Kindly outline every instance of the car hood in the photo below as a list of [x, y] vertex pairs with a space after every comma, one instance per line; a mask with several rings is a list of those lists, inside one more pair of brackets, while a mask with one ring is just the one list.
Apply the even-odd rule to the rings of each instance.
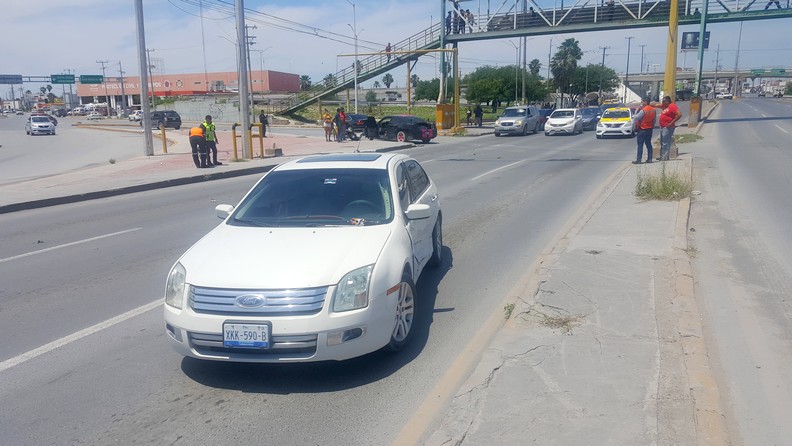
[[347, 273], [356, 268], [375, 263], [391, 233], [389, 225], [300, 228], [257, 228], [233, 226], [223, 223], [209, 233], [192, 247], [180, 261], [187, 271], [187, 281], [193, 285], [223, 288], [297, 288], [325, 286], [335, 284]]
[[568, 124], [572, 123], [575, 119], [570, 117], [565, 117], [563, 118], [548, 118], [547, 122], [553, 124], [562, 124], [560, 125]]
[[600, 117], [600, 122], [605, 123], [626, 123], [631, 122], [631, 118], [610, 118], [602, 117], [601, 119]]

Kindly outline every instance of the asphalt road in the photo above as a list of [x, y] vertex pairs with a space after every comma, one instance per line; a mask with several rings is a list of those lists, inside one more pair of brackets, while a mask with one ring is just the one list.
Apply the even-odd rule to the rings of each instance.
[[15, 182], [30, 178], [57, 174], [94, 165], [100, 160], [103, 164], [111, 159], [120, 160], [133, 158], [143, 154], [139, 136], [135, 134], [99, 132], [90, 129], [73, 127], [73, 124], [79, 121], [85, 122], [84, 117], [70, 117], [58, 118], [58, 124], [55, 135], [44, 135], [28, 136], [25, 132], [25, 122], [29, 115], [11, 115], [0, 119], [0, 184]]
[[718, 365], [720, 391], [725, 407], [729, 409], [726, 422], [735, 445], [788, 445], [792, 434], [792, 381], [788, 378], [792, 364], [792, 240], [789, 224], [792, 219], [792, 197], [790, 193], [792, 165], [792, 102], [768, 98], [746, 98], [740, 101], [722, 101], [701, 134], [706, 138], [694, 150], [694, 183], [701, 193], [692, 200], [690, 224], [692, 245], [695, 251], [696, 296], [704, 313], [710, 353]]
[[168, 269], [178, 256], [218, 222], [212, 209], [218, 203], [235, 203], [257, 178], [248, 177], [216, 181], [68, 205], [0, 215], [0, 336], [8, 341], [0, 344], [0, 429], [7, 444], [212, 444], [223, 443], [325, 445], [388, 444], [490, 313], [503, 311], [498, 304], [528, 270], [532, 262], [605, 179], [634, 156], [634, 139], [595, 140], [592, 131], [581, 135], [547, 137], [541, 134], [519, 137], [438, 138], [438, 143], [405, 151], [422, 162], [439, 187], [444, 208], [445, 261], [440, 269], [427, 271], [417, 284], [418, 310], [414, 343], [401, 354], [376, 353], [341, 363], [266, 365], [209, 363], [179, 358], [166, 343], [160, 302]]

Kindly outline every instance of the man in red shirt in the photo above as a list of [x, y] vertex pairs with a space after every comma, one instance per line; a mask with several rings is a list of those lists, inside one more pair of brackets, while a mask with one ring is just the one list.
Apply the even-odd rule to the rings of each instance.
[[652, 154], [653, 150], [651, 142], [654, 124], [655, 124], [656, 112], [655, 108], [650, 105], [650, 98], [644, 97], [641, 103], [642, 107], [633, 118], [638, 127], [636, 136], [637, 144], [637, 157], [633, 164], [640, 164], [642, 158], [644, 144], [647, 149], [647, 156], [646, 163], [652, 163]]
[[663, 110], [659, 118], [660, 130], [660, 142], [661, 146], [660, 151], [660, 156], [657, 160], [668, 160], [670, 156], [670, 150], [673, 140], [673, 136], [676, 122], [682, 117], [681, 113], [676, 105], [671, 100], [670, 96], [665, 96], [659, 106]]

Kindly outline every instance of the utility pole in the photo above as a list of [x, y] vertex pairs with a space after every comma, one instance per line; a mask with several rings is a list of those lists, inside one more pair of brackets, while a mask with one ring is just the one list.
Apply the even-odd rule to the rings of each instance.
[[719, 49], [720, 45], [718, 44], [716, 52], [715, 69], [715, 75], [713, 91], [713, 100], [717, 93], [718, 77], [718, 73], [720, 65], [719, 53]]
[[604, 47], [600, 47], [598, 48], [602, 50], [602, 59], [600, 77], [599, 83], [598, 98], [601, 106], [602, 103], [602, 83], [603, 79], [604, 65], [606, 54], [606, 50], [611, 48], [606, 46]]
[[630, 50], [631, 46], [631, 41], [635, 36], [628, 36], [624, 38], [626, 38], [628, 42], [627, 59], [625, 77], [624, 85], [625, 87], [625, 92], [624, 103], [627, 103], [628, 97], [628, 88], [629, 70]]
[[[71, 109], [73, 104], [73, 94], [72, 85], [74, 84], [69, 84], [70, 95], [69, 98], [69, 103], [68, 108]], [[75, 70], [69, 69], [63, 69], [63, 71], [67, 74], [73, 74]]]
[[142, 0], [135, 0], [136, 25], [138, 61], [140, 75], [141, 103], [141, 108], [143, 112], [143, 119], [142, 119], [144, 134], [144, 155], [151, 156], [154, 154], [150, 115], [150, 107], [148, 99], [148, 83], [146, 66], [147, 62], [145, 43], [144, 20], [142, 6]]
[[641, 58], [640, 69], [640, 73], [643, 74], [644, 62], [644, 50], [645, 46], [648, 46], [645, 44], [639, 45], [641, 48]]
[[254, 91], [253, 87], [252, 66], [250, 56], [250, 46], [255, 45], [256, 35], [251, 35], [248, 31], [251, 29], [257, 29], [256, 25], [245, 25], [246, 50], [247, 64], [248, 74], [250, 85], [250, 106], [254, 108]]
[[110, 117], [110, 103], [107, 88], [107, 84], [105, 76], [105, 64], [109, 63], [107, 62], [109, 61], [103, 61], [99, 60], [101, 61], [96, 61], [96, 63], [101, 64], [102, 68], [103, 81], [105, 92], [105, 100], [107, 113], [106, 116]]
[[[345, 0], [353, 7], [353, 25], [346, 24], [351, 27], [354, 35], [354, 45], [355, 55], [353, 68], [354, 72], [354, 98], [355, 102], [354, 106], [354, 110], [357, 115], [358, 111], [358, 54], [358, 33], [356, 27], [356, 4], [349, 0]], [[408, 75], [407, 83], [409, 88], [410, 79]], [[409, 67], [409, 61], [408, 63], [408, 69]], [[409, 94], [408, 99], [409, 101]]]
[[152, 66], [151, 60], [150, 53], [156, 51], [153, 49], [146, 49], [148, 63], [147, 64], [149, 79], [151, 90], [151, 104], [154, 105], [155, 92], [154, 89], [154, 82], [152, 73], [152, 69], [153, 65]]
[[550, 41], [548, 56], [548, 61], [547, 72], [548, 72], [547, 76], [547, 80], [549, 83], [550, 75], [550, 68], [552, 48], [552, 42], [553, 44], [552, 38], [551, 36]]
[[[735, 71], [734, 84], [734, 96], [740, 96], [742, 90], [739, 86], [739, 73], [738, 68], [740, 51], [743, 22], [741, 20], [740, 27], [738, 37], [738, 43], [736, 56], [735, 61], [735, 66], [734, 73]], [[703, 39], [700, 39], [700, 45], [703, 45]]]
[[126, 112], [127, 106], [127, 100], [125, 94], [124, 77], [124, 73], [125, 73], [122, 68], [122, 64], [121, 61], [118, 62], [119, 66], [119, 72], [121, 79], [121, 83], [122, 105], [122, 110]]
[[248, 86], [248, 79], [247, 60], [246, 56], [248, 44], [246, 37], [244, 6], [244, 0], [236, 0], [235, 8], [237, 36], [237, 44], [239, 67], [238, 71], [239, 79], [239, 88], [240, 110], [242, 121], [242, 152], [244, 159], [252, 154], [248, 138], [250, 136], [251, 128], [250, 104], [247, 92]]

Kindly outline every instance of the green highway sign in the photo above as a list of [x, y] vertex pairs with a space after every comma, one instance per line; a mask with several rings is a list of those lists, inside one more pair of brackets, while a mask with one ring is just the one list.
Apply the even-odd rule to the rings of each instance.
[[50, 76], [52, 84], [75, 84], [75, 76], [70, 74], [54, 74]]
[[0, 84], [22, 84], [22, 76], [20, 75], [10, 75], [0, 74]]
[[771, 69], [770, 72], [771, 75], [781, 75], [785, 74], [785, 69]]
[[102, 75], [80, 75], [79, 79], [81, 84], [99, 84], [103, 83], [104, 80]]
[[754, 75], [763, 75], [765, 70], [763, 69], [753, 69], [752, 71], [751, 69], [751, 74]]

